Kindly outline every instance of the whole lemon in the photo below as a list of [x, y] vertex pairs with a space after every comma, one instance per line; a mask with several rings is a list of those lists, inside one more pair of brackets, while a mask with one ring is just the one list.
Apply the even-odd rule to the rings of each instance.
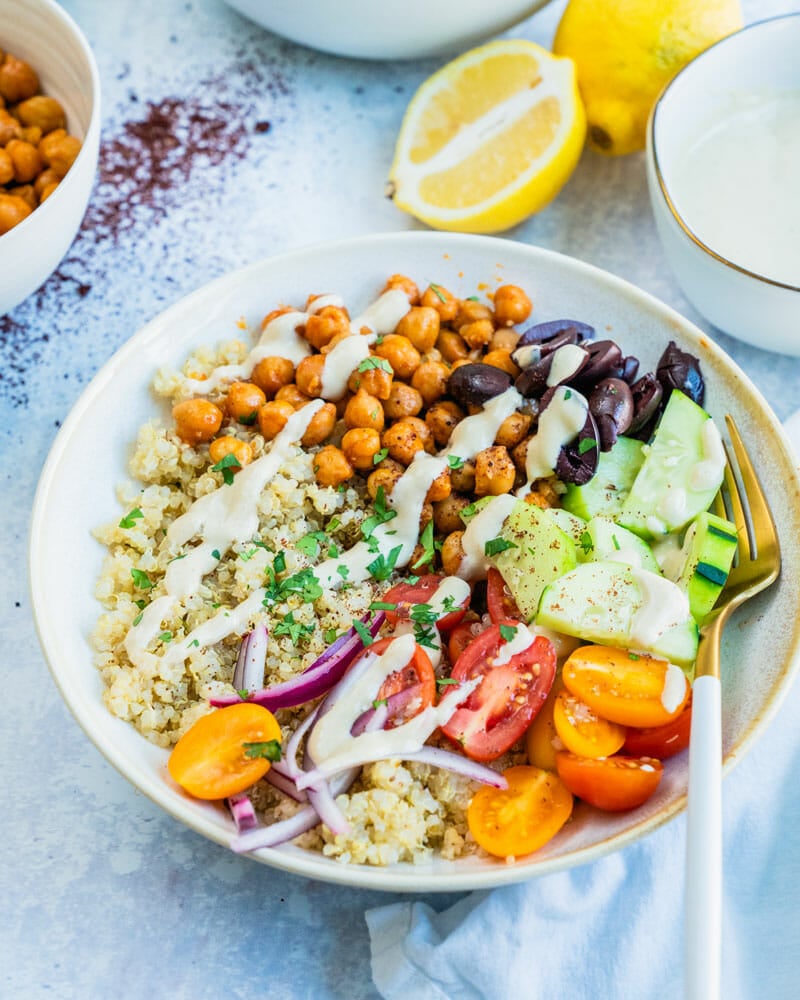
[[589, 145], [599, 151], [614, 156], [644, 149], [647, 122], [650, 111], [663, 87], [684, 65], [709, 46], [742, 26], [742, 16], [738, 0], [640, 0], [570, 0], [557, 29], [553, 45], [554, 53], [572, 58], [576, 64], [579, 89], [586, 107]]

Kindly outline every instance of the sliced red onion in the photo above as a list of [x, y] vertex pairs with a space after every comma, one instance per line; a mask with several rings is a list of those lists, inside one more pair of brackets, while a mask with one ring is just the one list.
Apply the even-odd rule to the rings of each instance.
[[308, 794], [304, 791], [298, 789], [293, 779], [278, 771], [272, 766], [264, 776], [264, 779], [274, 787], [296, 801], [301, 802], [308, 802]]
[[[380, 728], [384, 728], [386, 721], [397, 717], [403, 718], [408, 708], [417, 700], [421, 706], [421, 684], [415, 684], [390, 696], [385, 700], [385, 704], [379, 704], [367, 710], [358, 717], [351, 728], [351, 735], [357, 736], [366, 731], [373, 731]], [[379, 724], [375, 721], [380, 714], [381, 720]], [[408, 718], [411, 718], [414, 713], [409, 713]]]
[[435, 747], [425, 746], [421, 750], [403, 756], [406, 761], [422, 763], [449, 770], [463, 775], [481, 783], [488, 784], [501, 789], [506, 789], [508, 785], [507, 781], [501, 774], [485, 765], [476, 762], [460, 754]]
[[[329, 692], [341, 679], [352, 662], [365, 646], [354, 626], [335, 641], [313, 664], [297, 677], [265, 689], [258, 690], [249, 696], [248, 700], [274, 711], [303, 704]], [[385, 620], [385, 612], [380, 611], [364, 615], [361, 620], [373, 638], [378, 634]], [[215, 707], [223, 707], [237, 703], [242, 700], [237, 694], [210, 699], [210, 703]]]
[[264, 672], [268, 642], [268, 633], [266, 627], [262, 624], [257, 624], [254, 629], [243, 638], [233, 675], [232, 684], [237, 691], [256, 691], [262, 688], [264, 680]]
[[302, 722], [298, 725], [287, 744], [286, 750], [284, 754], [284, 762], [289, 774], [294, 781], [304, 772], [297, 763], [297, 754], [300, 742], [318, 717], [320, 706], [310, 712]]
[[226, 803], [230, 811], [238, 832], [240, 835], [247, 831], [258, 827], [258, 820], [252, 803], [248, 795], [244, 793], [241, 793], [227, 798]]

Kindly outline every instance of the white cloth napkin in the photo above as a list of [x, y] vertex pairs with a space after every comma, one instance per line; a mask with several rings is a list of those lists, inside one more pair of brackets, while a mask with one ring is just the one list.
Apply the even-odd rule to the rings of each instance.
[[[374, 984], [384, 1000], [664, 1000], [682, 995], [685, 815], [634, 845], [592, 864], [488, 892], [477, 892], [437, 910], [421, 902], [400, 902], [367, 910]], [[788, 1000], [800, 997], [800, 724], [800, 684], [794, 685], [775, 720], [753, 750], [724, 781], [724, 905], [722, 996], [729, 1000]], [[800, 455], [800, 411], [784, 425]]]

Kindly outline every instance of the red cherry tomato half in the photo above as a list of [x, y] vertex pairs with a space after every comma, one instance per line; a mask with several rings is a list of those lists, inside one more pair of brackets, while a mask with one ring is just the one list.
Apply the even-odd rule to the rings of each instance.
[[[409, 619], [411, 606], [430, 603], [431, 599], [445, 578], [431, 573], [419, 578], [415, 584], [407, 583], [400, 583], [391, 588], [381, 599], [382, 602], [396, 605], [395, 609], [386, 609], [386, 617], [391, 626], [395, 627], [399, 621]], [[436, 624], [440, 632], [446, 633], [457, 625], [463, 618], [469, 605], [470, 598], [467, 597], [462, 606], [439, 619]]]
[[496, 568], [490, 567], [487, 574], [487, 606], [492, 622], [496, 624], [509, 620], [524, 621], [524, 617], [518, 608], [513, 596], [500, 572]]
[[573, 794], [599, 809], [612, 812], [625, 811], [641, 806], [655, 791], [663, 774], [663, 764], [656, 758], [616, 756], [601, 758], [583, 758], [569, 752], [561, 751], [556, 754], [556, 764], [559, 777]]
[[446, 736], [461, 746], [465, 754], [476, 761], [491, 761], [500, 756], [522, 736], [543, 704], [555, 678], [557, 660], [552, 641], [537, 635], [528, 647], [512, 655], [507, 662], [497, 662], [507, 641], [500, 629], [524, 627], [510, 620], [489, 627], [474, 639], [459, 657], [450, 673], [453, 678], [460, 681], [482, 678], [478, 686], [442, 729]]
[[678, 717], [662, 725], [648, 728], [628, 728], [623, 748], [624, 752], [633, 756], [652, 756], [664, 760], [675, 755], [688, 747], [690, 742], [691, 718], [691, 695], [689, 702]]
[[[381, 686], [376, 696], [376, 702], [389, 701], [390, 713], [384, 728], [389, 729], [402, 724], [421, 712], [435, 701], [436, 689], [435, 673], [430, 658], [421, 646], [415, 645], [412, 657], [406, 666], [388, 676]], [[389, 637], [376, 641], [366, 648], [359, 658], [368, 653], [373, 653], [379, 656], [385, 652], [393, 638]]]
[[472, 621], [466, 620], [459, 623], [451, 632], [448, 638], [447, 649], [450, 663], [454, 665], [466, 648], [484, 628], [479, 619], [475, 617]]

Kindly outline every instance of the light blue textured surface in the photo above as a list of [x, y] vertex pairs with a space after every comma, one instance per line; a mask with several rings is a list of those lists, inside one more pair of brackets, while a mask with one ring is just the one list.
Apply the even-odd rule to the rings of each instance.
[[[9, 316], [0, 319], [0, 383], [4, 573], [0, 585], [0, 614], [5, 690], [0, 717], [0, 753], [5, 793], [0, 846], [0, 994], [12, 998], [76, 998], [373, 997], [364, 910], [390, 899], [379, 894], [308, 882], [235, 857], [178, 825], [130, 787], [98, 754], [67, 713], [50, 678], [36, 641], [26, 586], [26, 549], [29, 511], [40, 470], [58, 426], [96, 370], [143, 323], [185, 293], [229, 270], [269, 254], [330, 238], [414, 227], [382, 194], [404, 106], [417, 86], [439, 63], [361, 63], [315, 54], [257, 29], [217, 0], [170, 3], [153, 0], [119, 0], [112, 5], [72, 0], [64, 4], [86, 31], [99, 62], [104, 104], [102, 169], [85, 225], [57, 275]], [[588, 153], [554, 205], [508, 235], [577, 256], [631, 280], [705, 326], [679, 294], [658, 244], [647, 198], [643, 156], [607, 160]], [[769, 355], [719, 335], [718, 339], [753, 378], [783, 419], [799, 403], [800, 361]], [[548, 45], [563, 3], [556, 3], [513, 32]], [[166, 141], [160, 157], [151, 161], [135, 138], [147, 121], [161, 127]], [[752, 0], [744, 5], [748, 20], [790, 10], [792, 4]], [[169, 143], [195, 150], [187, 159]]]

